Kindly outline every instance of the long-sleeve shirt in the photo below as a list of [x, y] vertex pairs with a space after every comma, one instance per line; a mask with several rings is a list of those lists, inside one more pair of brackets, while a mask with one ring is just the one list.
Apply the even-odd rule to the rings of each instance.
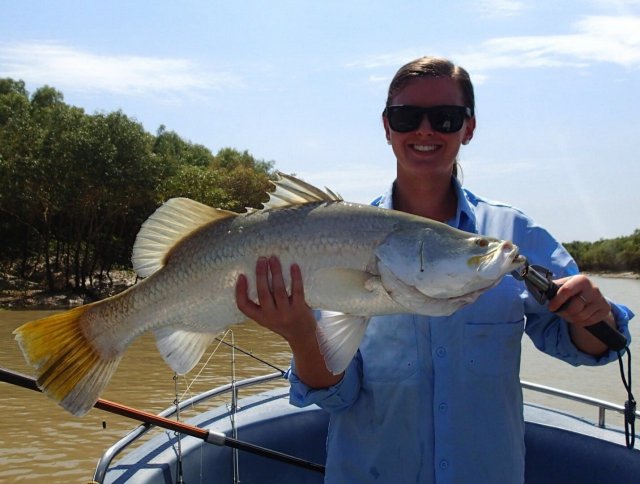
[[[315, 403], [330, 413], [325, 483], [522, 483], [524, 479], [524, 436], [523, 397], [519, 378], [522, 336], [525, 331], [539, 350], [577, 366], [605, 364], [616, 357], [614, 352], [596, 358], [577, 350], [570, 337], [567, 323], [534, 300], [521, 282], [508, 275], [495, 287], [481, 295], [476, 302], [447, 317], [431, 317], [409, 314], [372, 317], [357, 353], [337, 385], [323, 389], [312, 389], [299, 380], [292, 365], [290, 400], [293, 405], [304, 406]], [[556, 278], [577, 274], [578, 270], [571, 256], [550, 234], [516, 208], [481, 198], [464, 189], [453, 179], [458, 201], [456, 217], [447, 223], [462, 230], [514, 241], [531, 264], [540, 264], [552, 270]], [[626, 307], [612, 303], [612, 310], [619, 329], [629, 339], [628, 322], [634, 315]], [[392, 188], [373, 204], [392, 209]]]

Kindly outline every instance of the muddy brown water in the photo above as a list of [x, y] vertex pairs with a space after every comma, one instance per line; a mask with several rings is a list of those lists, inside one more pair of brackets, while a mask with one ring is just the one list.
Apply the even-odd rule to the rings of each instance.
[[[126, 433], [137, 426], [137, 422], [94, 409], [81, 418], [71, 416], [41, 394], [0, 382], [0, 482], [17, 482], [86, 483], [92, 479], [95, 467], [103, 452]], [[172, 405], [176, 395], [176, 386], [181, 399], [233, 380], [231, 351], [226, 345], [212, 346], [199, 365], [187, 376], [174, 381], [173, 373], [161, 359], [151, 336], [144, 336], [135, 342], [125, 355], [103, 398], [147, 411], [157, 413]], [[625, 398], [617, 364], [594, 368], [575, 368], [542, 354], [525, 338], [523, 342], [522, 379], [596, 397], [605, 400], [621, 404]], [[237, 326], [224, 338], [262, 359], [280, 368], [286, 369], [290, 357], [287, 344], [280, 338], [252, 323]], [[54, 311], [0, 311], [0, 367], [27, 374], [31, 374], [13, 338], [12, 331], [22, 323], [48, 315]], [[613, 299], [627, 304], [636, 314], [640, 314], [640, 280], [596, 277], [604, 293]], [[597, 419], [597, 410], [577, 403], [566, 403], [554, 398], [525, 391], [525, 399], [565, 409], [593, 420]], [[235, 356], [235, 379], [274, 372], [272, 368], [236, 351]], [[640, 330], [636, 329], [640, 320], [636, 319], [632, 324], [632, 334], [636, 335], [632, 347], [636, 360], [640, 355]], [[227, 403], [223, 398], [203, 405], [200, 410]], [[621, 418], [607, 414], [608, 421], [621, 425]], [[635, 375], [640, 374], [640, 365], [634, 363]], [[183, 419], [194, 414], [184, 413]], [[287, 385], [283, 380], [278, 385]]]

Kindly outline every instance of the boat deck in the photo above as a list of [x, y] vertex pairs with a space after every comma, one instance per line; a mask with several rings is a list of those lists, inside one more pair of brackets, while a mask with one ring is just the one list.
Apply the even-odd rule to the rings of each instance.
[[[543, 407], [526, 404], [524, 413], [526, 422], [526, 483], [628, 483], [640, 481], [640, 450], [626, 448], [624, 434], [620, 429], [604, 428], [576, 417]], [[153, 438], [130, 453], [109, 468], [104, 481], [111, 483], [175, 483], [179, 452], [180, 456], [183, 482], [302, 483], [323, 483], [323, 474], [226, 447], [218, 447], [191, 437], [182, 437], [179, 444], [174, 432], [166, 432]], [[238, 439], [317, 463], [323, 464], [326, 458], [325, 445], [328, 415], [316, 406], [300, 409], [288, 404], [288, 388], [280, 388], [263, 394], [241, 399], [235, 417], [235, 425]], [[193, 425], [233, 435], [229, 411], [224, 406], [206, 412], [188, 422]], [[96, 481], [101, 482], [101, 476], [97, 470]]]

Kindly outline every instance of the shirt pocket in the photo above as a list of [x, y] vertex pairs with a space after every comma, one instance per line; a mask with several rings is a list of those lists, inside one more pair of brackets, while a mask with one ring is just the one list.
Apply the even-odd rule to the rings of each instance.
[[365, 381], [380, 382], [395, 382], [407, 379], [417, 373], [418, 365], [418, 348], [416, 326], [414, 316], [405, 314], [371, 318], [370, 322], [360, 347], [363, 364], [363, 376]]
[[467, 323], [464, 328], [464, 356], [465, 366], [476, 374], [490, 376], [497, 376], [509, 373], [519, 373], [521, 343], [524, 327], [524, 318], [516, 321], [504, 323]]
[[523, 302], [520, 296], [521, 290], [518, 283], [510, 277], [505, 277], [499, 285], [483, 294], [476, 302], [461, 311], [464, 319], [463, 340], [463, 356], [466, 368], [479, 375], [495, 376], [519, 372], [521, 349], [521, 344], [525, 323]]

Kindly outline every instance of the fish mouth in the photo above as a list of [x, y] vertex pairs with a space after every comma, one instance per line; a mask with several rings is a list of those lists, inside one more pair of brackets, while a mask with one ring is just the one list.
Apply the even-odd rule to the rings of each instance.
[[524, 265], [527, 261], [526, 257], [520, 254], [519, 250], [516, 248], [512, 258], [512, 263], [520, 265]]
[[470, 267], [475, 267], [477, 271], [482, 270], [484, 266], [490, 262], [498, 251], [505, 251], [503, 252], [511, 251], [512, 253], [508, 254], [505, 260], [509, 262], [510, 264], [518, 267], [524, 265], [526, 262], [526, 258], [520, 254], [518, 247], [511, 243], [504, 243], [492, 249], [481, 255], [471, 257], [467, 263]]

